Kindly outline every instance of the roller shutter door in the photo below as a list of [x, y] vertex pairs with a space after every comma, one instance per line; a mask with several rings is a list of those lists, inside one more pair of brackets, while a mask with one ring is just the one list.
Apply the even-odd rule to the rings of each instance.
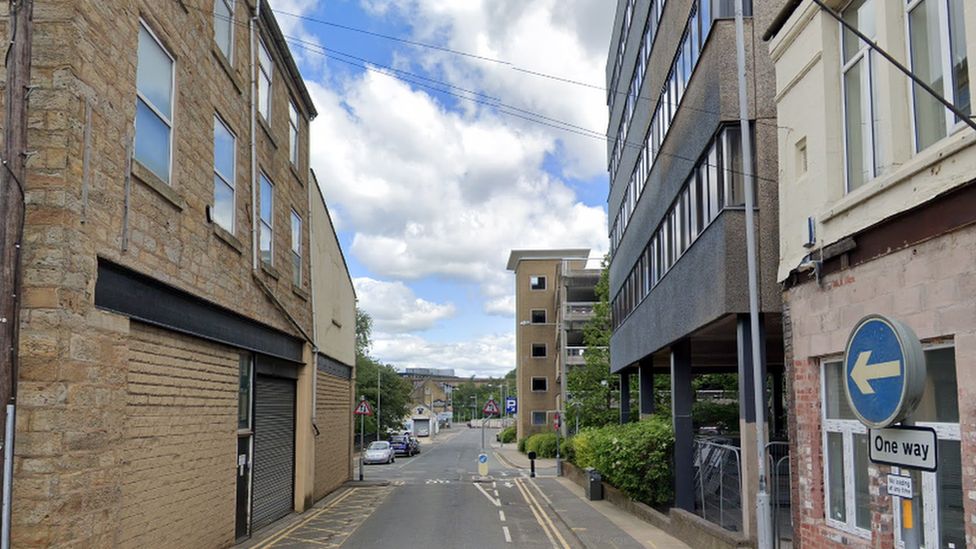
[[254, 455], [252, 533], [293, 511], [295, 392], [295, 380], [259, 375], [255, 379]]

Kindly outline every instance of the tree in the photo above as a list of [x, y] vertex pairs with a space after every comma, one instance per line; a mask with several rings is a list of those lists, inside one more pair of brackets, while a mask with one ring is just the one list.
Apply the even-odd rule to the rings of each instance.
[[[356, 319], [356, 372], [355, 387], [357, 400], [364, 395], [374, 409], [374, 415], [366, 417], [365, 428], [367, 433], [375, 435], [377, 422], [376, 412], [380, 413], [380, 432], [385, 433], [389, 430], [401, 430], [403, 420], [409, 412], [411, 384], [399, 375], [394, 366], [381, 363], [369, 355], [372, 344], [372, 320], [369, 314], [357, 308]], [[381, 409], [377, 410], [378, 395], [380, 399]]]
[[618, 421], [619, 413], [613, 406], [615, 396], [619, 391], [619, 379], [610, 373], [609, 341], [612, 333], [610, 319], [608, 261], [605, 256], [602, 265], [602, 272], [594, 291], [599, 301], [594, 305], [594, 316], [584, 325], [585, 364], [568, 369], [567, 376], [567, 389], [569, 394], [567, 405], [567, 425], [574, 426], [578, 417], [580, 426], [590, 427], [607, 425]]

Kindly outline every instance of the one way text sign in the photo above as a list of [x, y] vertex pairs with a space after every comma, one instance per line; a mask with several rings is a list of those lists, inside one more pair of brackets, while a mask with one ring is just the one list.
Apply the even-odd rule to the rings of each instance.
[[935, 431], [929, 428], [911, 427], [897, 427], [869, 431], [870, 458], [872, 462], [899, 466], [928, 471], [936, 471], [938, 462], [937, 455], [937, 439]]

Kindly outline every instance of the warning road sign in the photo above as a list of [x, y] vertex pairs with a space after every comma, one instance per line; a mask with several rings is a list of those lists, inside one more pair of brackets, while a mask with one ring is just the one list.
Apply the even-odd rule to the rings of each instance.
[[493, 399], [489, 399], [486, 403], [483, 409], [483, 415], [499, 415], [499, 409], [497, 405]]
[[355, 409], [354, 412], [355, 415], [364, 415], [371, 416], [372, 414], [372, 410], [367, 400], [361, 400]]

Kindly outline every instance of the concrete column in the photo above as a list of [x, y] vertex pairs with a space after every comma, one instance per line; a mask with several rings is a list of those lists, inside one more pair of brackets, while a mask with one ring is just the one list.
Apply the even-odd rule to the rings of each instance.
[[306, 343], [303, 351], [304, 365], [299, 368], [296, 384], [295, 442], [294, 457], [295, 476], [294, 493], [294, 509], [300, 513], [314, 505], [314, 485], [315, 465], [314, 430], [312, 424], [312, 415], [314, 380], [317, 371], [315, 355], [310, 344]]
[[694, 513], [695, 503], [694, 469], [693, 464], [694, 438], [692, 419], [692, 405], [693, 399], [691, 361], [691, 341], [686, 339], [674, 344], [671, 349], [671, 393], [673, 426], [675, 437], [674, 462], [675, 506]]
[[639, 367], [639, 382], [640, 412], [641, 418], [655, 413], [654, 386], [653, 373], [652, 369], [653, 363], [652, 356], [641, 360]]
[[[754, 536], [756, 531], [755, 505], [758, 488], [758, 459], [765, 459], [756, 454], [756, 423], [754, 399], [754, 377], [758, 370], [752, 359], [750, 318], [748, 314], [738, 314], [737, 320], [738, 383], [740, 411], [740, 483], [742, 498], [743, 532], [746, 536]], [[765, 332], [764, 325], [765, 318], [761, 316], [759, 325], [760, 331], [759, 338], [762, 349], [760, 354], [762, 363], [758, 367], [759, 373], [765, 380], [766, 374]], [[763, 439], [768, 439], [768, 434], [764, 431]]]
[[628, 422], [630, 418], [630, 374], [626, 370], [619, 373], [620, 383], [620, 423], [623, 424]]

